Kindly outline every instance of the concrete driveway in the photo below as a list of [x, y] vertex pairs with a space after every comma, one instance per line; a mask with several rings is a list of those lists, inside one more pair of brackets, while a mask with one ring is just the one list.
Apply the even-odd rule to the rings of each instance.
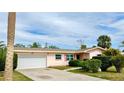
[[97, 78], [85, 75], [79, 74], [77, 74], [61, 70], [54, 69], [50, 68], [40, 69], [42, 68], [39, 68], [35, 69], [27, 69], [19, 70], [17, 71], [25, 75], [35, 81], [106, 81], [103, 79]]

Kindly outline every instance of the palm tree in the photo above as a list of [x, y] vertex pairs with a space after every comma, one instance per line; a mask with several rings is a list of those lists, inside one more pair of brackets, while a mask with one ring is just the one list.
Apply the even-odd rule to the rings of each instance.
[[4, 41], [0, 41], [0, 48], [1, 48], [5, 47]]
[[8, 26], [7, 41], [7, 49], [6, 60], [5, 67], [4, 76], [4, 80], [10, 81], [14, 79], [12, 79], [13, 75], [13, 59], [14, 51], [13, 53], [14, 47], [14, 43], [15, 29], [16, 15], [16, 13], [14, 12], [9, 12], [8, 17]]
[[109, 36], [105, 35], [100, 35], [102, 36], [99, 36], [98, 40], [97, 38], [98, 44], [97, 45], [103, 48], [110, 48], [111, 46], [111, 38]]

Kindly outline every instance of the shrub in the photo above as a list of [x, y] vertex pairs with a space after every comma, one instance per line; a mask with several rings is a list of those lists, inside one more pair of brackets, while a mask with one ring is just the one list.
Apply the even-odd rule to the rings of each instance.
[[122, 55], [116, 55], [118, 56], [113, 56], [111, 59], [112, 62], [115, 67], [117, 72], [120, 73], [121, 73], [121, 71], [124, 66], [124, 56]]
[[91, 69], [89, 69], [89, 64], [88, 60], [86, 61], [81, 61], [79, 64], [80, 67], [82, 67], [82, 70], [87, 72]]
[[106, 71], [107, 69], [108, 68], [112, 66], [112, 64], [110, 60], [112, 58], [109, 56], [96, 56], [94, 57], [93, 58], [93, 59], [97, 59], [101, 60], [102, 63], [100, 68], [101, 68], [102, 71]]
[[83, 61], [81, 62], [80, 65], [82, 67], [82, 71], [83, 70], [87, 72], [90, 71], [94, 73], [98, 72], [98, 68], [99, 69], [101, 65], [101, 61], [97, 59], [89, 59], [91, 60]]
[[83, 61], [89, 60], [87, 59], [83, 59]]
[[[5, 49], [0, 49], [0, 71], [4, 71], [5, 66], [6, 54], [6, 49], [4, 48]], [[17, 54], [14, 54], [13, 63], [13, 69], [16, 69], [17, 65]]]
[[94, 73], [98, 72], [98, 71], [101, 66], [101, 62], [102, 64], [101, 60], [96, 59], [93, 59], [89, 60], [88, 66], [89, 64], [89, 69]]
[[80, 61], [78, 60], [73, 60], [69, 61], [69, 66], [79, 66]]

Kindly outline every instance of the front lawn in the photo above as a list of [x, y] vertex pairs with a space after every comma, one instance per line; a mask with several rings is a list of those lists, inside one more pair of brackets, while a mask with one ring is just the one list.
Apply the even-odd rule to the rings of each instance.
[[71, 72], [81, 74], [85, 74], [91, 76], [105, 79], [109, 80], [122, 81], [124, 80], [124, 68], [122, 72], [123, 73], [116, 73], [116, 71], [114, 67], [109, 67], [111, 68], [108, 68], [107, 72], [101, 72], [95, 73], [85, 72], [81, 70], [77, 69], [79, 70], [72, 70], [68, 72]]
[[[29, 78], [20, 73], [16, 71], [13, 72], [13, 77], [14, 81], [31, 81], [33, 80]], [[4, 72], [0, 71], [0, 81], [3, 81], [3, 73]]]
[[73, 68], [74, 67], [68, 66], [55, 66], [53, 67], [48, 67], [51, 68], [62, 70]]

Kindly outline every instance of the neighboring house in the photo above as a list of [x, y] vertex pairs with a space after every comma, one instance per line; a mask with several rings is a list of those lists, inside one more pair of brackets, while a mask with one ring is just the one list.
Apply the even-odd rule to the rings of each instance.
[[22, 69], [37, 68], [44, 68], [52, 66], [59, 66], [68, 65], [69, 60], [74, 60], [78, 59], [82, 60], [85, 59], [89, 59], [100, 54], [102, 54], [102, 52], [106, 49], [104, 49], [100, 47], [96, 47], [94, 48], [88, 48], [80, 50], [74, 50], [58, 49], [54, 49], [38, 48], [16, 48], [15, 47], [14, 52], [18, 54], [18, 64], [17, 69]]

